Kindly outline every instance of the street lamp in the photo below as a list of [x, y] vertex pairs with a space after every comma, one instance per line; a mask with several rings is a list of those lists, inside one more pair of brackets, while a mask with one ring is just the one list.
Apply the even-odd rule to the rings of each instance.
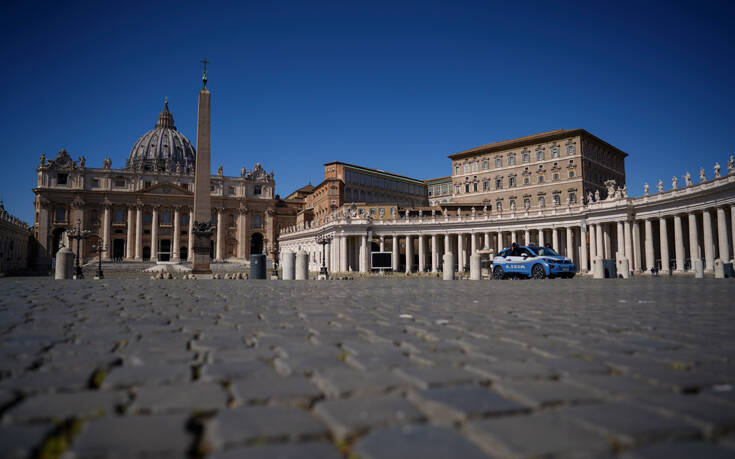
[[82, 239], [86, 239], [92, 235], [92, 233], [90, 230], [81, 228], [81, 221], [79, 218], [77, 228], [71, 228], [68, 232], [70, 238], [77, 241], [77, 246], [75, 278], [78, 279], [83, 279], [83, 272], [80, 263], [80, 242]]
[[330, 234], [329, 235], [325, 234], [320, 234], [315, 237], [316, 243], [322, 245], [322, 265], [320, 269], [320, 276], [324, 276], [324, 279], [328, 279], [328, 270], [326, 264], [326, 260], [325, 249], [326, 245], [330, 243], [333, 240], [334, 236]]
[[280, 250], [279, 246], [278, 239], [276, 239], [273, 244], [272, 255], [273, 253], [273, 275], [274, 273], [276, 279], [278, 279], [279, 259]]
[[101, 238], [97, 236], [101, 243], [92, 246], [93, 251], [98, 255], [98, 270], [96, 274], [96, 279], [104, 279], [102, 268], [102, 254], [107, 250], [107, 246], [102, 243]]

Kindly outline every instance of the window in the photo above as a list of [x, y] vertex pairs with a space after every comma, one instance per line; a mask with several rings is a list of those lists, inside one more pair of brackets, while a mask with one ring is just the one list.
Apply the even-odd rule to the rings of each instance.
[[120, 177], [116, 177], [114, 180], [114, 186], [119, 188], [123, 188], [126, 186], [126, 182], [124, 178]]
[[457, 165], [455, 167], [455, 175], [460, 175], [460, 167], [461, 166]]
[[144, 188], [148, 188], [151, 187], [152, 183], [153, 182], [147, 181], [145, 181], [144, 184]]
[[161, 224], [164, 225], [170, 225], [171, 223], [171, 211], [169, 210], [163, 210], [161, 213]]
[[152, 216], [151, 213], [147, 212], [145, 212], [143, 216], [143, 222], [146, 224], [151, 224], [152, 220]]
[[538, 150], [536, 153], [536, 159], [539, 160], [544, 160], [544, 151], [542, 150]]
[[484, 180], [483, 183], [483, 191], [488, 191], [489, 187], [489, 182], [486, 180]]
[[100, 180], [98, 179], [92, 179], [92, 187], [97, 188], [101, 187], [100, 186]]
[[538, 206], [541, 207], [545, 207], [545, 197], [542, 196], [538, 198]]
[[509, 187], [515, 187], [516, 185], [516, 178], [515, 176], [511, 176], [510, 178], [509, 176]]
[[509, 204], [509, 206], [511, 210], [515, 210], [516, 206], [516, 200], [514, 199], [510, 199]]
[[189, 222], [189, 215], [185, 213], [181, 215], [181, 225], [183, 226], [187, 226]]
[[470, 186], [469, 184], [465, 184], [465, 192], [468, 193], [470, 192]]
[[571, 168], [568, 172], [569, 179], [570, 178], [576, 177], [575, 176], [575, 171], [572, 169]]
[[460, 194], [460, 186], [461, 185], [457, 184], [455, 186], [455, 194]]
[[470, 165], [469, 163], [465, 163], [464, 166], [464, 172], [465, 174], [470, 173]]
[[521, 157], [522, 157], [522, 161], [523, 163], [527, 163], [530, 162], [530, 153], [528, 152], [522, 152]]
[[475, 160], [472, 164], [472, 172], [477, 172], [478, 170], [478, 162], [476, 161]]
[[482, 169], [485, 170], [489, 169], [489, 160], [487, 159], [483, 159], [482, 164]]
[[530, 208], [530, 198], [524, 198], [524, 208], [526, 209]]
[[539, 175], [538, 178], [538, 183], [544, 183], [544, 177], [543, 175]]
[[551, 148], [551, 152], [552, 158], [558, 158], [559, 156], [559, 147], [557, 146], [555, 146]]
[[500, 157], [496, 157], [495, 160], [495, 167], [497, 168], [502, 167], [502, 158]]
[[495, 183], [495, 188], [498, 189], [502, 189], [502, 184], [503, 186], [502, 179], [503, 178], [496, 178]]
[[261, 195], [262, 191], [262, 187], [260, 185], [256, 185], [254, 188], [254, 195]]
[[568, 155], [572, 155], [575, 154], [576, 149], [574, 144], [567, 146], [567, 153]]
[[449, 194], [450, 192], [450, 184], [448, 183], [444, 183], [446, 184], [442, 184], [442, 194]]
[[575, 204], [577, 201], [576, 192], [570, 192], [568, 196], [568, 199], [571, 204]]
[[561, 199], [559, 194], [554, 194], [553, 197], [553, 202], [555, 206], [559, 206], [561, 203]]
[[229, 186], [228, 189], [228, 194], [234, 196], [235, 194], [235, 187], [233, 186]]
[[511, 155], [509, 155], [508, 160], [508, 165], [515, 165], [516, 163], [516, 161], [515, 154]]
[[478, 183], [476, 182], [474, 183], [473, 184], [473, 191], [476, 192], [478, 191]]
[[120, 209], [115, 209], [114, 214], [114, 223], [119, 224], [123, 224], [125, 221], [125, 211], [126, 210], [118, 208]]
[[262, 215], [256, 214], [253, 219], [253, 227], [256, 228], [260, 228], [262, 225]]
[[212, 183], [210, 183], [210, 192], [214, 192], [215, 190], [215, 185]]
[[560, 180], [560, 174], [558, 172], [554, 172], [552, 176], [554, 181], [556, 181]]
[[57, 207], [55, 213], [55, 221], [59, 222], [63, 222], [66, 221], [66, 209], [62, 207]]
[[526, 185], [530, 184], [530, 177], [528, 176], [524, 176], [523, 180], [523, 184]]
[[57, 174], [57, 184], [60, 185], [66, 185], [68, 181], [68, 174]]
[[502, 212], [502, 201], [497, 201], [496, 204], [496, 208], [498, 212]]
[[433, 193], [434, 187], [428, 187], [428, 196], [431, 197], [434, 195], [434, 191]]

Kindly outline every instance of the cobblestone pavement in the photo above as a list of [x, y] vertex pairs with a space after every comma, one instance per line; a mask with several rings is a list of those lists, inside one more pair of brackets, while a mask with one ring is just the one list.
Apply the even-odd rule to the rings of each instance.
[[60, 281], [37, 279], [0, 279], [0, 453], [5, 457], [82, 457], [349, 458], [602, 457], [733, 457], [735, 453], [735, 283], [730, 280], [661, 279], [444, 282], [436, 279], [380, 279], [345, 281], [140, 280]]

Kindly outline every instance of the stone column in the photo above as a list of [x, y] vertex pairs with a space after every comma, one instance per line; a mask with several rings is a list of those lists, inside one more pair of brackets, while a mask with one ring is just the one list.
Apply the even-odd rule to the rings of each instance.
[[588, 259], [587, 236], [586, 226], [580, 225], [580, 235], [579, 250], [580, 260], [579, 269], [580, 273], [587, 271], [589, 270]]
[[385, 250], [385, 240], [384, 236], [380, 236], [379, 239], [380, 248], [380, 252], [384, 252]]
[[543, 229], [539, 229], [538, 232], [539, 246], [544, 247], [545, 242], [544, 231]]
[[359, 270], [362, 274], [368, 272], [367, 245], [367, 235], [361, 235], [360, 244], [359, 268]]
[[680, 215], [675, 215], [674, 220], [675, 246], [676, 272], [680, 273], [685, 271], [685, 255], [684, 248], [683, 231], [681, 217]]
[[484, 250], [489, 250], [491, 245], [490, 238], [490, 234], [489, 232], [485, 232], [484, 235]]
[[603, 234], [604, 248], [604, 258], [608, 259], [613, 258], [611, 251], [611, 244], [610, 225], [607, 223], [599, 225], [602, 227]]
[[438, 255], [437, 238], [437, 234], [432, 234], [431, 237], [431, 272], [436, 273], [438, 269]]
[[624, 245], [625, 257], [629, 262], [629, 268], [634, 270], [633, 259], [633, 246], [631, 226], [630, 221], [626, 220], [624, 223]]
[[502, 231], [498, 231], [497, 234], [497, 249], [496, 254], [503, 250], [503, 233]]
[[638, 220], [634, 220], [633, 225], [633, 245], [634, 267], [635, 272], [641, 272], [643, 264], [642, 263], [641, 240], [640, 237], [640, 226]]
[[136, 225], [135, 248], [135, 261], [142, 261], [142, 226], [143, 215], [142, 206], [138, 204], [136, 211]]
[[223, 261], [225, 256], [224, 237], [225, 231], [224, 224], [224, 213], [222, 207], [217, 210], [217, 224], [216, 231], [215, 252], [215, 256], [217, 261]]
[[524, 243], [526, 246], [530, 245], [530, 232], [529, 230], [525, 230], [524, 233]]
[[457, 250], [458, 254], [458, 272], [464, 272], [465, 253], [464, 249], [463, 244], [464, 235], [460, 233], [457, 236], [458, 246]]
[[134, 249], [135, 245], [134, 240], [135, 230], [135, 217], [134, 208], [132, 207], [128, 207], [127, 218], [127, 226], [126, 249], [126, 260], [134, 260]]
[[477, 234], [473, 233], [470, 233], [470, 241], [471, 249], [470, 256], [474, 255], [476, 254], [478, 249], [477, 246]]
[[174, 208], [173, 240], [173, 244], [171, 260], [176, 262], [180, 261], [180, 235], [181, 231], [180, 227], [181, 219], [181, 214], [180, 212], [181, 206], [177, 205]]
[[413, 246], [412, 236], [407, 235], [405, 239], [406, 247], [405, 253], [406, 261], [406, 272], [408, 273], [412, 271]]
[[104, 205], [103, 236], [103, 244], [105, 248], [103, 255], [103, 260], [109, 260], [111, 257], [112, 248], [111, 247], [111, 212], [110, 205]]
[[399, 243], [397, 235], [392, 235], [392, 268], [393, 272], [397, 272], [399, 268]]
[[661, 264], [662, 265], [661, 272], [664, 273], [670, 273], [669, 264], [670, 258], [668, 242], [667, 223], [665, 217], [659, 217], [659, 232], [660, 242]]
[[616, 222], [616, 229], [617, 249], [617, 253], [619, 257], [625, 257], [624, 235], [623, 226], [623, 222]]
[[552, 230], [552, 247], [554, 251], [559, 252], [559, 245], [558, 230], [555, 226]]
[[424, 235], [420, 234], [417, 238], [418, 250], [419, 261], [418, 272], [424, 272], [426, 267], [425, 241]]
[[444, 253], [448, 253], [451, 252], [451, 237], [447, 232], [444, 236]]
[[194, 218], [194, 214], [193, 209], [190, 209], [189, 214], [188, 236], [187, 247], [188, 253], [187, 257], [188, 261], [193, 261], [194, 247], [193, 249], [194, 243], [193, 228]]
[[575, 258], [574, 253], [574, 231], [573, 227], [565, 227], [566, 235], [566, 255], [573, 263]]
[[348, 240], [346, 235], [339, 236], [340, 246], [340, 266], [339, 270], [342, 272], [348, 272]]
[[731, 205], [730, 207], [731, 215], [731, 232], [732, 242], [733, 256], [732, 260], [735, 264], [735, 205]]
[[603, 231], [602, 224], [595, 224], [596, 238], [596, 257], [605, 259], [604, 242]]
[[696, 215], [693, 211], [688, 214], [689, 240], [689, 246], [691, 265], [691, 270], [694, 270], [694, 261], [701, 257], [699, 246], [698, 237], [698, 231]]
[[718, 207], [717, 210], [718, 235], [719, 249], [719, 254], [718, 258], [724, 263], [728, 262], [730, 258], [729, 251], [729, 246], [727, 228], [726, 213], [724, 207]]
[[159, 211], [160, 206], [156, 204], [152, 206], [151, 234], [151, 249], [150, 253], [151, 261], [158, 261], [158, 233]]
[[711, 273], [714, 272], [714, 255], [713, 234], [710, 210], [707, 209], [703, 211], [703, 239], [705, 258], [705, 272]]
[[645, 228], [645, 242], [646, 264], [646, 271], [650, 271], [654, 267], [655, 263], [654, 248], [653, 236], [652, 227], [652, 223], [650, 219], [646, 219], [644, 224]]
[[596, 232], [596, 229], [594, 225], [588, 225], [589, 231], [588, 230], [589, 236], [589, 242], [590, 248], [589, 246], [590, 259], [589, 257], [590, 266], [589, 271], [591, 272], [593, 269], [593, 263], [597, 256]]
[[511, 232], [511, 243], [516, 242], [517, 244], [517, 234], [515, 230], [514, 230], [512, 231]]
[[237, 234], [238, 232], [238, 244], [237, 257], [242, 260], [247, 259], [248, 240], [247, 235], [247, 215], [248, 211], [247, 207], [241, 205], [238, 211]]

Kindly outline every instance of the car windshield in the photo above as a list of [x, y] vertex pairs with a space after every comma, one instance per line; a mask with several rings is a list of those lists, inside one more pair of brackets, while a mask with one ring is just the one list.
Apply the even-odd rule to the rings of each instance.
[[545, 247], [531, 247], [538, 255], [539, 256], [561, 256], [551, 248]]

